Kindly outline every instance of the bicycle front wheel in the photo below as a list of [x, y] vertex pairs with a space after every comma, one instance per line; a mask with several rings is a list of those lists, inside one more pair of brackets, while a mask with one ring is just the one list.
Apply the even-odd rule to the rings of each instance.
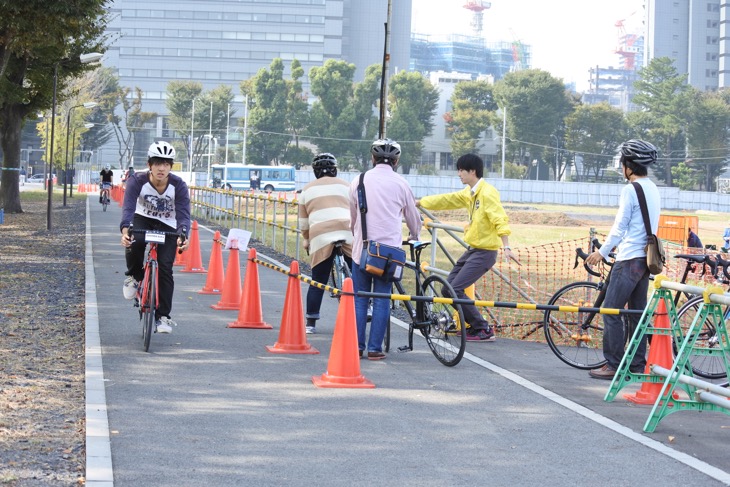
[[103, 200], [103, 204], [102, 202], [103, 207], [103, 211], [106, 212], [108, 207], [109, 201], [107, 197], [104, 197]]
[[143, 349], [146, 353], [149, 351], [151, 336], [153, 332], [155, 324], [156, 300], [156, 277], [157, 269], [155, 265], [150, 264], [148, 269], [146, 287], [143, 292], [143, 297], [141, 305], [142, 315], [142, 323]]
[[[723, 360], [720, 348], [721, 343], [717, 328], [708, 316], [699, 328], [699, 333], [694, 344], [694, 348], [705, 349], [694, 353], [690, 353], [689, 360], [693, 373], [698, 376], [709, 379], [718, 379], [726, 377], [725, 360], [730, 361], [730, 354], [726, 353], [727, 357]], [[703, 296], [697, 296], [686, 302], [676, 314], [682, 330], [683, 337], [686, 336], [703, 302]], [[680, 344], [673, 343], [673, 350], [675, 358]], [[702, 352], [714, 350], [714, 352], [708, 355]], [[727, 316], [727, 309], [724, 309], [724, 316]]]
[[[458, 323], [465, 323], [461, 305], [430, 301], [421, 303], [422, 316], [416, 317], [422, 325], [421, 329], [432, 352], [441, 363], [447, 366], [456, 366], [462, 358], [466, 347], [466, 333], [459, 333]], [[422, 295], [431, 298], [439, 298], [443, 297], [450, 298], [456, 295], [451, 285], [439, 275], [433, 275], [426, 278], [422, 286]]]
[[[555, 311], [547, 310], [544, 316], [543, 328], [546, 340], [550, 348], [559, 359], [570, 366], [580, 369], [587, 370], [598, 368], [604, 365], [606, 361], [603, 355], [603, 324], [600, 315], [592, 312]], [[548, 305], [586, 307], [593, 307], [600, 290], [598, 284], [586, 281], [572, 283], [558, 290], [549, 301]]]

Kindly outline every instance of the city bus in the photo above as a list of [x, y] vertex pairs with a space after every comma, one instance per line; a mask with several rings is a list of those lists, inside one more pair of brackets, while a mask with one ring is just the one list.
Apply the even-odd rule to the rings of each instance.
[[295, 168], [291, 166], [273, 166], [245, 165], [238, 163], [230, 163], [226, 165], [215, 164], [211, 166], [211, 180], [210, 184], [214, 187], [222, 187], [235, 190], [245, 190], [252, 189], [251, 177], [254, 173], [258, 178], [258, 183], [254, 182], [253, 189], [260, 189], [268, 192], [275, 191], [295, 191]]

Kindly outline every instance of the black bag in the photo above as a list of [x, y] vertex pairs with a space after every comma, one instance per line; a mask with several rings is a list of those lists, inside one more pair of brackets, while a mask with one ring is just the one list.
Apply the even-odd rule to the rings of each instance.
[[636, 191], [647, 235], [647, 244], [645, 248], [647, 265], [650, 273], [654, 275], [660, 274], [663, 270], [666, 259], [663, 245], [660, 239], [656, 235], [652, 234], [649, 219], [646, 200], [643, 189], [639, 183], [633, 182], [632, 184]]
[[401, 248], [391, 246], [367, 239], [366, 217], [367, 207], [364, 184], [364, 173], [361, 173], [359, 181], [358, 190], [359, 209], [361, 214], [361, 221], [363, 241], [363, 248], [360, 261], [360, 266], [367, 273], [390, 282], [395, 282], [401, 280], [406, 259], [405, 251]]

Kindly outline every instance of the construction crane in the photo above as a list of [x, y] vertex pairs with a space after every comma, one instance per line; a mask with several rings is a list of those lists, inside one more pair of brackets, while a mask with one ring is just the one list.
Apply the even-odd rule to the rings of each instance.
[[627, 18], [616, 21], [615, 25], [618, 30], [618, 38], [617, 47], [614, 52], [621, 57], [621, 69], [632, 71], [636, 69], [636, 60], [637, 50], [634, 45], [638, 38], [638, 34], [630, 34], [626, 32], [625, 24], [626, 20], [633, 16], [637, 12], [632, 12]]
[[491, 8], [491, 3], [483, 0], [467, 0], [463, 7], [473, 12], [471, 23], [470, 24], [476, 37], [481, 37], [483, 29], [483, 14], [484, 10]]

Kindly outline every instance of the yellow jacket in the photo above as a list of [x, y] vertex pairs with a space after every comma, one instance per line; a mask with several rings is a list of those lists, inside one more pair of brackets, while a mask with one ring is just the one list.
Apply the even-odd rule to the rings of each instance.
[[467, 186], [462, 190], [457, 192], [426, 196], [420, 199], [420, 204], [424, 209], [443, 210], [467, 208], [469, 216], [469, 223], [464, 236], [464, 240], [470, 247], [487, 250], [499, 250], [502, 246], [501, 236], [507, 236], [511, 234], [506, 213], [501, 203], [499, 193], [496, 188], [481, 179], [474, 188], [473, 195], [471, 187]]

